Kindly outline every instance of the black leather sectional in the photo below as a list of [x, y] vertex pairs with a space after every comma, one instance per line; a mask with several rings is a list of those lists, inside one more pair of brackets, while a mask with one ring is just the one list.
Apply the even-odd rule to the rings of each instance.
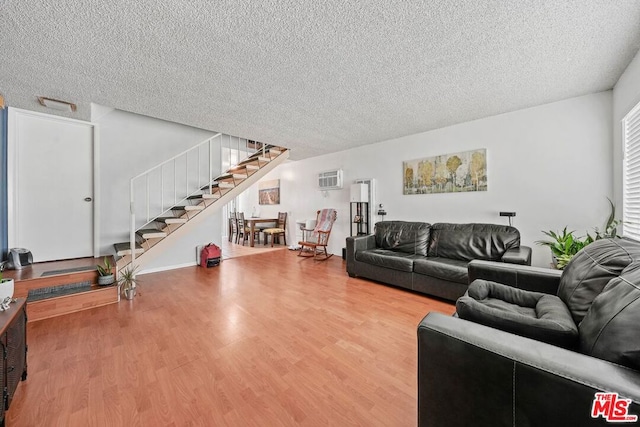
[[466, 292], [468, 285], [468, 263], [473, 260], [499, 261], [517, 264], [531, 265], [531, 248], [520, 245], [520, 233], [515, 227], [490, 224], [463, 224], [441, 223], [431, 224], [423, 222], [383, 221], [376, 224], [374, 234], [347, 238], [347, 271], [349, 276], [366, 278], [454, 301]]

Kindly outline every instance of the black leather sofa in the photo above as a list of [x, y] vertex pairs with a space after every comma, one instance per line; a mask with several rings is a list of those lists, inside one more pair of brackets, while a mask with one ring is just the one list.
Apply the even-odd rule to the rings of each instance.
[[[458, 301], [458, 316], [474, 306], [467, 299], [472, 298], [485, 307], [471, 317], [477, 322], [435, 313], [428, 314], [418, 326], [418, 426], [583, 426], [621, 424], [640, 425], [640, 244], [617, 239], [592, 243], [576, 256], [563, 271], [479, 261], [472, 261], [469, 267], [470, 293]], [[530, 337], [543, 335], [549, 326], [557, 332], [556, 313], [544, 310], [545, 302], [533, 312], [523, 309], [528, 303], [524, 293], [536, 296], [534, 305], [541, 305], [539, 295], [555, 294], [566, 304], [578, 328], [578, 339], [550, 339], [554, 344]], [[472, 296], [475, 282], [483, 286], [486, 281], [509, 286], [511, 291], [498, 287], [499, 291], [482, 297]], [[520, 321], [522, 328], [515, 326]]]
[[365, 236], [350, 237], [346, 238], [346, 252], [347, 272], [350, 277], [362, 277], [454, 301], [465, 293], [468, 286], [468, 274], [467, 265], [472, 260], [488, 260], [527, 265], [531, 264], [531, 248], [520, 245], [520, 233], [515, 227], [490, 224], [461, 224], [441, 223], [431, 224], [423, 222], [383, 221], [376, 224], [374, 234]]

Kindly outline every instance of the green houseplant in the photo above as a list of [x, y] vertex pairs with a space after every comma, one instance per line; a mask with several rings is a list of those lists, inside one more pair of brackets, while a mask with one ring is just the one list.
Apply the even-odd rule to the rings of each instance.
[[574, 231], [567, 231], [566, 225], [561, 232], [547, 231], [543, 231], [543, 233], [552, 239], [546, 240], [536, 241], [537, 244], [547, 246], [551, 249], [554, 266], [558, 269], [563, 269], [573, 256], [584, 247], [593, 241], [592, 237], [588, 235], [583, 239], [574, 235]]
[[136, 274], [138, 269], [137, 265], [130, 264], [119, 272], [118, 283], [120, 287], [120, 292], [122, 292], [127, 300], [131, 300], [135, 297], [137, 290], [137, 285]]
[[609, 199], [607, 199], [610, 205], [610, 213], [603, 228], [594, 227], [594, 237], [587, 233], [586, 237], [582, 238], [574, 235], [574, 231], [567, 231], [566, 225], [561, 232], [547, 231], [541, 231], [546, 235], [552, 239], [546, 240], [536, 241], [537, 244], [547, 246], [551, 249], [554, 266], [558, 269], [563, 269], [575, 254], [584, 247], [596, 240], [607, 238], [617, 238], [617, 226], [623, 222], [616, 218], [616, 209], [614, 203]]
[[609, 199], [608, 199], [610, 206], [610, 213], [604, 227], [601, 231], [599, 228], [595, 227], [594, 231], [595, 233], [595, 238], [592, 240], [598, 240], [604, 238], [617, 238], [621, 237], [617, 235], [617, 226], [623, 222], [615, 218], [616, 214], [616, 209], [614, 203]]
[[113, 267], [110, 262], [109, 257], [104, 256], [104, 265], [97, 265], [96, 268], [98, 272], [98, 284], [104, 286], [113, 284], [115, 280], [112, 268]]

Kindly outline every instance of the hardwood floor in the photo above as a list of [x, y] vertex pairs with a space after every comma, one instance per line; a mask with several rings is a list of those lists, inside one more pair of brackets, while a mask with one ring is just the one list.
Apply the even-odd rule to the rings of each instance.
[[336, 255], [324, 263], [298, 257], [294, 251], [278, 250], [223, 261], [219, 267], [208, 269], [194, 267], [139, 276], [141, 294], [133, 300], [28, 324], [28, 379], [19, 385], [6, 419], [9, 426], [401, 426], [416, 425], [416, 326], [428, 311], [453, 313], [454, 305], [395, 288], [347, 276], [343, 261]]

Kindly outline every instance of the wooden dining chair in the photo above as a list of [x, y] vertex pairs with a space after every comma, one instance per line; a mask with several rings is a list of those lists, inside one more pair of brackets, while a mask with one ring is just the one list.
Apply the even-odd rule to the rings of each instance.
[[[242, 246], [248, 240], [251, 231], [249, 226], [246, 225], [246, 221], [243, 212], [238, 212], [237, 215], [237, 234], [236, 243], [240, 243], [240, 236], [242, 236]], [[260, 230], [256, 229], [254, 231], [254, 237], [260, 244]]]
[[287, 212], [278, 212], [278, 219], [275, 227], [271, 228], [263, 229], [264, 239], [265, 246], [268, 242], [268, 236], [271, 236], [271, 247], [275, 246], [274, 245], [274, 240], [282, 236], [284, 244], [286, 246], [286, 230]]
[[246, 225], [245, 221], [244, 214], [243, 212], [238, 212], [236, 216], [237, 230], [236, 239], [236, 243], [240, 244], [240, 238], [242, 238], [242, 245], [246, 241], [248, 236], [248, 232], [246, 230]]
[[229, 242], [232, 242], [234, 234], [236, 235], [236, 244], [237, 242], [237, 232], [238, 228], [237, 223], [237, 216], [236, 212], [232, 212], [230, 213], [229, 224]]
[[329, 254], [326, 249], [333, 224], [337, 217], [337, 213], [335, 209], [323, 209], [318, 211], [317, 212], [317, 222], [315, 227], [306, 239], [298, 242], [300, 249], [298, 256], [313, 256], [314, 260], [325, 260], [331, 257], [334, 254]]

